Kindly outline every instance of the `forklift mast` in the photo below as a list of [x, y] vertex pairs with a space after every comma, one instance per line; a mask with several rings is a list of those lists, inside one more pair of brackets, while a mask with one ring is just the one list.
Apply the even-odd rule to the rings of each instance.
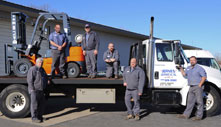
[[[15, 51], [19, 52], [25, 50], [27, 46], [26, 41], [26, 26], [25, 24], [27, 16], [23, 13], [19, 12], [12, 12], [11, 15], [12, 37], [12, 46]], [[18, 53], [15, 53], [15, 58], [16, 58], [20, 57], [18, 55], [17, 57]]]
[[25, 49], [26, 47], [26, 24], [25, 26], [26, 18], [27, 16], [24, 14], [20, 12], [12, 12], [11, 14], [11, 18], [12, 34], [12, 43], [16, 48], [21, 49]]
[[[40, 50], [40, 46], [43, 40], [48, 40], [46, 36], [45, 38], [45, 28], [48, 21], [52, 20], [63, 21], [63, 27], [64, 33], [66, 36], [68, 41], [68, 45], [66, 47], [66, 53], [67, 57], [69, 54], [68, 50], [69, 50], [70, 43], [72, 42], [71, 37], [71, 35], [70, 20], [67, 14], [63, 13], [40, 13], [40, 14], [37, 19], [35, 23], [34, 29], [32, 34], [30, 44], [29, 42], [28, 47], [26, 51], [25, 55], [31, 55], [35, 54], [38, 55], [38, 51]], [[42, 26], [38, 40], [34, 40], [39, 23], [42, 18], [43, 18], [43, 21]]]

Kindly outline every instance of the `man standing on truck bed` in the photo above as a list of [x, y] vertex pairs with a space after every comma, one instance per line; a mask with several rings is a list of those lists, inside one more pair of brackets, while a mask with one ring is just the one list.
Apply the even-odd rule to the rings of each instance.
[[88, 78], [94, 78], [96, 77], [97, 69], [97, 57], [99, 45], [99, 38], [97, 34], [95, 33], [97, 32], [91, 31], [91, 28], [89, 24], [86, 24], [85, 27], [86, 34], [85, 32], [82, 43], [81, 47], [82, 45], [83, 55], [85, 56], [87, 72], [89, 74]]
[[[140, 120], [140, 96], [141, 96], [143, 92], [143, 88], [145, 84], [145, 74], [143, 70], [143, 69], [138, 66], [137, 67], [136, 59], [134, 58], [132, 58], [130, 62], [130, 66], [125, 68], [123, 75], [123, 78], [124, 84], [122, 85], [126, 86], [125, 99], [125, 103], [127, 108], [127, 112], [128, 114], [126, 118], [127, 120], [129, 119], [133, 119], [135, 114], [135, 120]], [[132, 110], [131, 98], [133, 98], [134, 102], [134, 105]]]
[[49, 82], [47, 75], [45, 71], [42, 67], [43, 63], [43, 58], [38, 58], [36, 61], [36, 65], [31, 67], [28, 72], [27, 76], [28, 90], [30, 95], [31, 101], [30, 109], [31, 111], [32, 122], [34, 122], [38, 123], [43, 122], [43, 118], [42, 116], [44, 111], [45, 105], [45, 101], [44, 90]]
[[65, 71], [65, 48], [67, 44], [67, 39], [65, 35], [66, 34], [61, 33], [60, 30], [60, 25], [58, 24], [56, 25], [55, 26], [55, 30], [54, 32], [50, 34], [49, 39], [51, 45], [50, 46], [52, 50], [52, 57], [51, 74], [51, 78], [54, 78], [55, 74], [55, 69], [56, 71], [57, 66], [59, 66], [59, 70], [61, 75], [63, 79], [67, 78]]
[[184, 71], [182, 67], [181, 66], [180, 70], [183, 76], [186, 76], [188, 80], [188, 84], [190, 87], [188, 94], [187, 106], [183, 114], [182, 115], [178, 115], [178, 118], [185, 118], [185, 119], [189, 118], [191, 114], [194, 107], [195, 103], [197, 103], [197, 108], [196, 117], [192, 118], [192, 120], [197, 121], [201, 120], [202, 119], [204, 110], [203, 109], [203, 83], [205, 82], [207, 75], [205, 71], [201, 66], [197, 64], [197, 60], [195, 56], [191, 56], [190, 59], [191, 66], [187, 67], [188, 68]]
[[107, 70], [106, 71], [106, 76], [107, 78], [111, 78], [113, 74], [113, 69], [114, 71], [115, 79], [119, 78], [118, 77], [118, 67], [119, 59], [119, 55], [118, 51], [114, 48], [114, 44], [113, 43], [109, 43], [108, 46], [108, 50], [104, 53], [103, 58], [103, 59], [106, 63]]

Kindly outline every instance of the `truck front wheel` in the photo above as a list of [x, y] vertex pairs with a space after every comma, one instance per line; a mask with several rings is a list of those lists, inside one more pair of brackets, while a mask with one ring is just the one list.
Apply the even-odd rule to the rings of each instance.
[[7, 117], [12, 118], [23, 118], [27, 116], [30, 112], [30, 98], [28, 93], [28, 89], [27, 86], [16, 84], [15, 85], [11, 85], [7, 87], [1, 92], [0, 99], [0, 109], [3, 114]]
[[206, 85], [204, 91], [203, 95], [204, 97], [204, 108], [206, 112], [206, 115], [209, 116], [213, 116], [219, 114], [221, 109], [221, 99], [219, 94], [215, 88], [209, 85]]

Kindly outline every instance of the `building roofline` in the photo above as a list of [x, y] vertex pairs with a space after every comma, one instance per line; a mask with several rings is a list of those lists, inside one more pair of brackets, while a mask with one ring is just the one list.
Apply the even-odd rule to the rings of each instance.
[[[142, 40], [150, 38], [149, 37], [149, 36], [133, 32], [121, 29], [108, 26], [92, 22], [84, 20], [71, 17], [70, 16], [71, 21], [79, 23], [79, 27], [80, 26], [84, 27], [84, 24], [88, 23], [92, 25], [92, 29], [93, 28], [100, 30], [104, 30], [103, 31], [112, 33], [117, 34], [115, 33], [130, 37], [135, 38], [144, 39]], [[47, 11], [42, 10], [22, 5], [21, 5], [14, 3], [6, 1], [2, 0], [4, 1], [0, 1], [0, 5], [2, 5], [14, 8], [20, 9], [25, 11], [29, 11], [34, 13], [47, 12]]]

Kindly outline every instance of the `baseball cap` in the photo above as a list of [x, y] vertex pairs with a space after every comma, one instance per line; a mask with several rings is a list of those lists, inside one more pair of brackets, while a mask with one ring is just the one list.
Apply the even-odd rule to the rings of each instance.
[[90, 28], [90, 26], [91, 25], [87, 24], [86, 23], [85, 28]]

